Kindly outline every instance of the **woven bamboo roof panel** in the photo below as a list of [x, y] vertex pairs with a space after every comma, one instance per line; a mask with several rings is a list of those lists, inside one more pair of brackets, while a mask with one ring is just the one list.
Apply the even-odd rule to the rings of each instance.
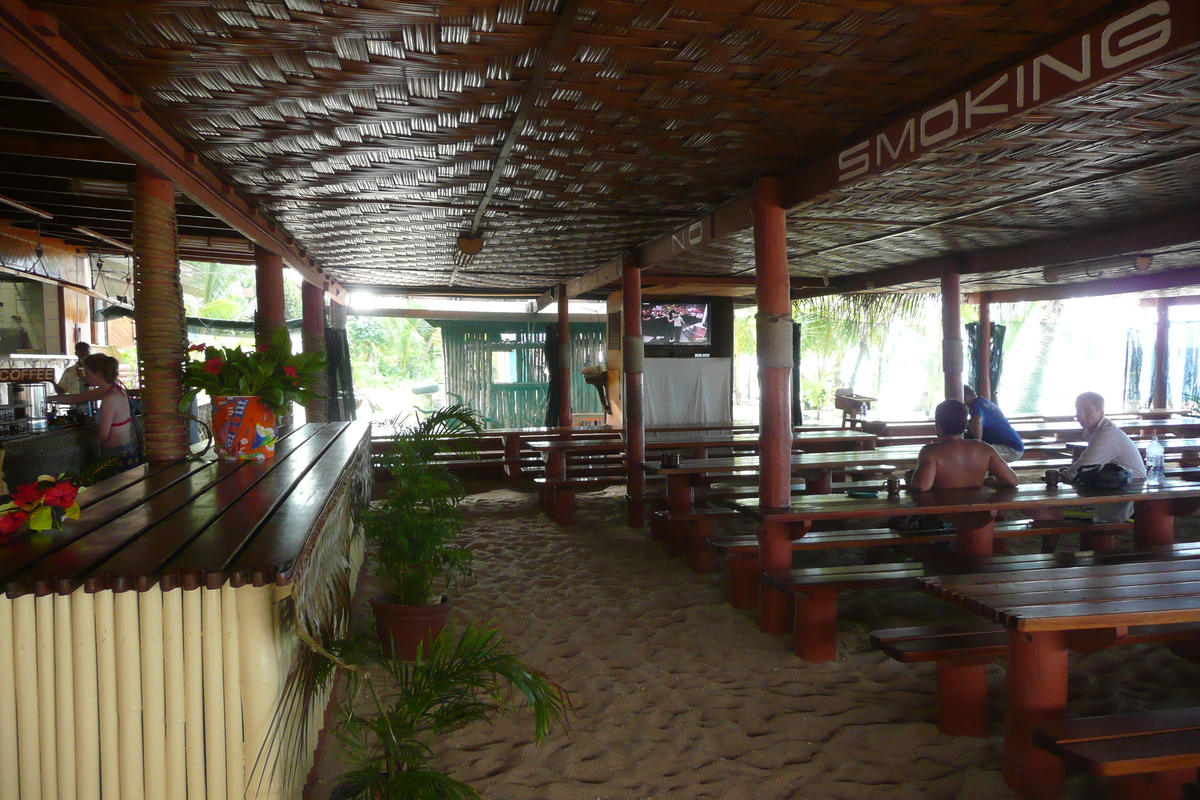
[[[1092, 0], [924, 0], [898, 4], [853, 0], [799, 3], [781, 0], [646, 0], [465, 0], [451, 4], [358, 0], [66, 0], [45, 5], [144, 98], [175, 133], [245, 194], [266, 203], [289, 233], [340, 280], [408, 285], [447, 284], [541, 287], [587, 270], [744, 190], [758, 175], [778, 173], [830, 151], [891, 115], [945, 94], [971, 77], [1031, 52], [1121, 6]], [[455, 268], [455, 239], [465, 233], [482, 233], [487, 244], [469, 269]], [[902, 184], [893, 190], [896, 208], [919, 204], [930, 197]], [[407, 207], [331, 206], [324, 201], [387, 200]], [[812, 268], [832, 272], [856, 269], [835, 257]], [[729, 263], [719, 260], [685, 267], [728, 273]], [[921, 241], [895, 248], [898, 254], [920, 253], [932, 243]], [[566, 210], [615, 215], [573, 219]]]
[[[789, 214], [788, 239], [789, 260], [793, 275], [814, 277], [847, 275], [957, 253], [1016, 246], [1089, 230], [1100, 231], [1195, 208], [1200, 167], [1200, 53], [1192, 53], [1007, 122], [950, 147], [927, 153], [907, 164], [796, 206]], [[686, 274], [711, 274], [713, 270], [745, 274], [753, 273], [753, 237], [749, 230], [717, 242], [681, 253], [659, 271]], [[1006, 286], [1002, 276], [995, 283], [982, 285]]]

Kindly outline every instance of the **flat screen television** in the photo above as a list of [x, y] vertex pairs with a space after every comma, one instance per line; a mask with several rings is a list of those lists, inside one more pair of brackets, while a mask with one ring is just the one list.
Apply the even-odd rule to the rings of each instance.
[[642, 331], [644, 343], [648, 345], [657, 345], [695, 347], [705, 347], [710, 345], [709, 304], [705, 302], [676, 302], [672, 303], [642, 303]]

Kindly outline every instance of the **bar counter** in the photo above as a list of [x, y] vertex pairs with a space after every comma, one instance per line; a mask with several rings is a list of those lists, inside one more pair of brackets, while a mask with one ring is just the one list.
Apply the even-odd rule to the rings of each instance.
[[15, 436], [0, 439], [0, 450], [3, 454], [2, 463], [2, 476], [10, 491], [19, 485], [34, 482], [42, 474], [58, 475], [64, 472], [69, 472], [79, 475], [83, 469], [100, 457], [100, 448], [94, 432], [94, 426], [88, 422], [46, 428]]
[[262, 462], [216, 461], [209, 457], [138, 466], [90, 487], [80, 495], [81, 516], [60, 530], [19, 537], [0, 545], [0, 776], [0, 800], [61, 797], [89, 800], [208, 797], [247, 800], [300, 800], [328, 697], [328, 686], [312, 698], [299, 689], [313, 656], [299, 639], [342, 635], [363, 551], [356, 515], [371, 495], [370, 426], [366, 423], [305, 424], [279, 438], [275, 458]]

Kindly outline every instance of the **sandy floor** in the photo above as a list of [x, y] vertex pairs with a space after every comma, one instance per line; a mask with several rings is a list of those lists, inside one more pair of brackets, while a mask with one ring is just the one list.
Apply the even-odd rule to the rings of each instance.
[[[760, 634], [751, 613], [734, 610], [724, 600], [723, 574], [695, 575], [679, 560], [666, 558], [662, 546], [624, 524], [617, 492], [581, 497], [577, 526], [558, 528], [539, 514], [533, 496], [498, 488], [469, 498], [467, 538], [477, 552], [477, 578], [458, 592], [458, 615], [494, 621], [525, 661], [553, 675], [569, 692], [574, 706], [570, 731], [556, 731], [540, 745], [532, 744], [528, 717], [472, 727], [439, 745], [441, 767], [494, 800], [639, 800], [643, 798], [861, 800], [1012, 798], [999, 772], [1003, 682], [1002, 666], [990, 666], [994, 738], [977, 739], [939, 735], [934, 724], [934, 666], [897, 664], [871, 648], [866, 633], [873, 628], [946, 619], [956, 613], [938, 601], [907, 591], [846, 593], [840, 606], [839, 660], [833, 664], [807, 665], [791, 655], [789, 637]], [[1071, 657], [1071, 715], [1200, 704], [1200, 667], [1151, 646], [1136, 646]], [[341, 764], [335, 745], [326, 749], [307, 797], [323, 800]], [[1100, 797], [1101, 784], [1080, 775], [1067, 782], [1070, 798]], [[1180, 539], [1192, 539], [1193, 525], [1181, 524]]]

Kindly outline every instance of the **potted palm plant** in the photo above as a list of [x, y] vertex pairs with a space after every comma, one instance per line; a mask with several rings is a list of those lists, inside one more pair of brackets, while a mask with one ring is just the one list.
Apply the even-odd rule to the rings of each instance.
[[276, 330], [269, 346], [252, 349], [213, 347], [201, 344], [190, 346], [189, 351], [203, 354], [197, 359], [189, 358], [183, 365], [183, 383], [185, 390], [178, 408], [185, 414], [198, 393], [204, 390], [212, 400], [212, 429], [218, 458], [230, 460], [264, 459], [274, 456], [277, 417], [286, 415], [292, 402], [303, 402], [318, 397], [309, 386], [311, 376], [326, 365], [324, 352], [291, 353], [290, 334], [285, 326]]
[[565, 691], [546, 675], [528, 667], [503, 649], [504, 639], [491, 627], [470, 623], [461, 627], [450, 625], [431, 643], [423, 658], [414, 663], [379, 658], [369, 669], [336, 661], [349, 669], [347, 691], [339, 705], [341, 724], [333, 729], [352, 768], [341, 777], [329, 796], [335, 800], [479, 800], [478, 791], [431, 766], [433, 741], [473, 722], [516, 712], [522, 703], [533, 711], [535, 740], [540, 742], [554, 723], [565, 724], [569, 702]]
[[[438, 462], [436, 455], [464, 434], [480, 432], [479, 420], [468, 406], [460, 404], [434, 410], [414, 425], [398, 427], [392, 452], [384, 459], [393, 480], [385, 498], [365, 511], [362, 518], [366, 537], [376, 545], [375, 566], [386, 592], [370, 599], [383, 652], [410, 660], [416, 657], [418, 645], [436, 635], [446, 623], [451, 610], [450, 599], [444, 592], [471, 574], [472, 552], [455, 541], [464, 521], [459, 506], [466, 492], [444, 464]], [[464, 449], [461, 439], [455, 449]]]

